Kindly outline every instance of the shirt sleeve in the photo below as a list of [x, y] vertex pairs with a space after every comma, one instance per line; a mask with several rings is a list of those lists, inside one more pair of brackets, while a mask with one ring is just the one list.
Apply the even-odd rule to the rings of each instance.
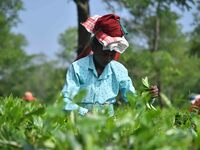
[[128, 72], [126, 70], [126, 72], [119, 84], [121, 85], [119, 85], [122, 98], [125, 102], [128, 102], [127, 97], [127, 93], [135, 94], [136, 92], [134, 86], [133, 86], [131, 78], [128, 76]]
[[80, 84], [78, 76], [75, 72], [74, 67], [73, 69], [73, 65], [71, 65], [68, 70], [66, 76], [66, 78], [64, 86], [62, 90], [62, 94], [64, 98], [64, 100], [66, 103], [65, 108], [63, 109], [70, 111], [74, 110], [78, 110], [79, 114], [84, 115], [88, 112], [88, 109], [81, 107], [76, 104], [72, 102], [72, 100], [77, 93], [78, 93], [80, 88]]

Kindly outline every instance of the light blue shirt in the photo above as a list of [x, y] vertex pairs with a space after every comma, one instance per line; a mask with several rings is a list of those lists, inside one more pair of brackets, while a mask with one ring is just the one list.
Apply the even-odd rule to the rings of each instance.
[[[64, 99], [66, 103], [65, 110], [78, 110], [81, 115], [83, 115], [88, 112], [87, 104], [100, 104], [111, 103], [111, 104], [116, 102], [116, 97], [120, 90], [123, 100], [127, 102], [127, 95], [126, 97], [127, 92], [135, 93], [135, 89], [132, 84], [132, 82], [129, 76], [128, 77], [128, 72], [126, 68], [120, 63], [114, 60], [109, 63], [104, 69], [101, 75], [98, 77], [93, 60], [93, 55], [89, 55], [89, 56], [83, 58], [76, 61], [71, 64], [66, 75], [66, 79], [62, 92]], [[75, 103], [73, 101], [74, 96], [82, 89], [86, 90], [87, 92], [86, 96], [81, 100], [81, 103], [86, 104], [82, 107]], [[114, 113], [114, 111], [112, 108], [110, 114]]]

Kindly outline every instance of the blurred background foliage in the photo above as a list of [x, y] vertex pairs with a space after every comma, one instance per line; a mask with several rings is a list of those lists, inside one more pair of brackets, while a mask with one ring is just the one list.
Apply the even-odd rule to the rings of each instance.
[[[152, 84], [157, 84], [162, 92], [168, 97], [175, 106], [182, 107], [187, 99], [188, 95], [192, 93], [200, 93], [200, 65], [199, 61], [200, 51], [200, 12], [200, 5], [199, 1], [187, 0], [143, 0], [139, 1], [135, 0], [127, 0], [117, 1], [113, 0], [107, 1], [102, 0], [113, 12], [121, 11], [117, 8], [122, 8], [127, 10], [129, 14], [130, 18], [122, 18], [123, 22], [129, 32], [127, 37], [130, 43], [130, 47], [121, 57], [119, 61], [127, 67], [136, 89], [141, 89], [141, 78], [147, 76]], [[27, 44], [26, 37], [21, 34], [16, 34], [12, 32], [12, 28], [20, 24], [19, 11], [24, 9], [22, 0], [9, 0], [5, 1], [0, 1], [0, 96], [4, 97], [12, 94], [16, 97], [22, 97], [25, 91], [32, 91], [34, 95], [39, 99], [50, 101], [54, 100], [57, 94], [61, 91], [64, 81], [67, 67], [75, 58], [79, 47], [78, 36], [80, 36], [80, 27], [71, 27], [59, 35], [58, 42], [61, 47], [57, 51], [55, 60], [49, 60], [45, 55], [28, 55], [24, 49]], [[181, 11], [191, 11], [191, 7], [195, 8], [193, 24], [193, 30], [189, 33], [182, 32], [182, 26], [178, 21], [182, 16], [172, 8], [175, 7]], [[78, 5], [83, 2], [89, 4], [88, 0], [81, 1], [76, 0], [74, 5]], [[163, 107], [162, 97], [159, 103]]]
[[[137, 97], [129, 97], [130, 105], [126, 106], [116, 107], [116, 116], [112, 118], [105, 117], [107, 115], [95, 114], [85, 117], [77, 116], [76, 112], [69, 114], [61, 110], [64, 104], [62, 98], [58, 96], [63, 86], [68, 65], [74, 60], [81, 44], [79, 39], [80, 35], [84, 37], [79, 26], [66, 29], [59, 37], [58, 40], [60, 47], [57, 51], [55, 60], [49, 60], [45, 55], [28, 55], [24, 49], [28, 43], [25, 36], [21, 34], [16, 34], [12, 32], [12, 28], [20, 24], [19, 11], [24, 9], [22, 0], [0, 0], [0, 149], [74, 149], [78, 150], [85, 149], [91, 150], [104, 148], [108, 150], [113, 149], [179, 149], [187, 150], [190, 149], [200, 149], [200, 131], [200, 123], [199, 116], [188, 112], [189, 103], [188, 99], [188, 95], [192, 93], [200, 93], [200, 28], [200, 2], [191, 0], [123, 0], [119, 1], [113, 0], [101, 0], [107, 5], [109, 10], [116, 11], [121, 11], [115, 7], [127, 9], [131, 18], [122, 18], [125, 25], [129, 33], [127, 37], [130, 42], [130, 46], [125, 53], [121, 56], [119, 61], [125, 65], [128, 69], [134, 85], [138, 91]], [[145, 103], [149, 99], [141, 94], [142, 86], [141, 79], [147, 76], [151, 84], [157, 84], [162, 94], [155, 103], [162, 107], [156, 107], [157, 111], [146, 107]], [[195, 8], [193, 26], [193, 30], [187, 34], [182, 31], [182, 25], [178, 23], [179, 19], [183, 17], [171, 8], [176, 7], [182, 11], [191, 11], [191, 7]], [[27, 102], [21, 99], [25, 91], [32, 91], [34, 95], [41, 101]], [[89, 6], [89, 0], [74, 0], [75, 4], [79, 6]]]

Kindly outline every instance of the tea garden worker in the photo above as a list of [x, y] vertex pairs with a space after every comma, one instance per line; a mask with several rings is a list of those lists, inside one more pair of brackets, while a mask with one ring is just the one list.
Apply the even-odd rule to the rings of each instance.
[[200, 115], [200, 94], [194, 94], [190, 96], [189, 99], [191, 103], [191, 104], [189, 108], [190, 113], [191, 112], [195, 112]]
[[24, 93], [23, 100], [28, 101], [35, 101], [36, 99], [37, 98], [33, 96], [32, 92], [28, 91], [27, 91]]
[[[86, 28], [86, 30], [93, 35], [90, 41], [90, 49], [86, 49], [70, 66], [67, 73], [65, 83], [62, 92], [66, 104], [64, 109], [68, 111], [77, 110], [82, 115], [86, 114], [94, 109], [102, 110], [106, 107], [110, 116], [114, 115], [113, 105], [116, 101], [116, 97], [120, 91], [121, 92], [122, 98], [125, 102], [128, 102], [126, 95], [129, 92], [135, 94], [135, 89], [133, 86], [127, 70], [122, 64], [116, 61], [119, 57], [119, 54], [123, 53], [129, 45], [127, 41], [124, 36], [124, 31], [120, 24], [120, 17], [116, 15], [112, 14], [106, 14], [108, 15], [91, 17], [81, 24]], [[86, 89], [87, 93], [83, 100], [79, 103], [74, 103], [73, 100], [74, 96], [82, 89]], [[153, 86], [151, 91], [154, 95], [158, 95], [158, 90], [157, 86]]]

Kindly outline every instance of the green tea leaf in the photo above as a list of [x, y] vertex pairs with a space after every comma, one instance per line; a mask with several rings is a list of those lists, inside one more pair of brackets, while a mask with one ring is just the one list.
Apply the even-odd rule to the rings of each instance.
[[150, 88], [149, 82], [148, 81], [148, 77], [144, 77], [146, 78], [142, 78], [142, 83], [146, 88]]

